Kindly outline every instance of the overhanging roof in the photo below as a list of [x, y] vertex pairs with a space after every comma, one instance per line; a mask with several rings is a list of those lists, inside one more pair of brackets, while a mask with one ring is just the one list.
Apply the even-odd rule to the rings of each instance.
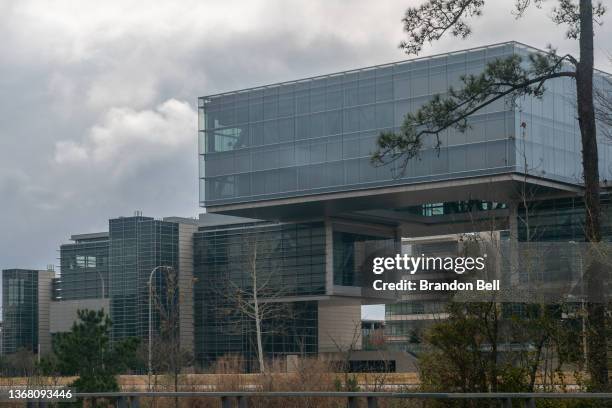
[[438, 181], [434, 181], [339, 192], [316, 194], [306, 196], [213, 206], [207, 207], [207, 212], [271, 220], [288, 221], [325, 216], [337, 216], [345, 214], [374, 210], [399, 208], [424, 204], [469, 200], [478, 200], [510, 203], [528, 196], [528, 200], [579, 195], [583, 188], [575, 184], [561, 182], [515, 173], [502, 174]]

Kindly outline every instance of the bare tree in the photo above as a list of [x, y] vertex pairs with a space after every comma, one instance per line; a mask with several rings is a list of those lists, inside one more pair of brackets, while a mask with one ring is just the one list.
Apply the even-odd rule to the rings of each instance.
[[13, 353], [6, 356], [6, 362], [10, 369], [11, 375], [24, 377], [28, 379], [35, 376], [38, 372], [37, 359], [37, 355], [32, 350], [25, 348], [19, 348]]
[[329, 336], [340, 356], [342, 357], [340, 370], [342, 370], [344, 377], [344, 384], [337, 384], [338, 390], [351, 391], [358, 391], [358, 382], [355, 375], [350, 376], [351, 370], [351, 362], [356, 351], [361, 350], [362, 334], [361, 321], [354, 323], [352, 335], [349, 343], [347, 344], [331, 336]]
[[263, 343], [263, 336], [270, 332], [263, 326], [272, 319], [278, 321], [287, 315], [286, 306], [281, 299], [286, 292], [276, 274], [277, 268], [275, 268], [270, 243], [264, 239], [264, 234], [255, 233], [246, 239], [244, 246], [244, 269], [242, 282], [236, 282], [232, 280], [227, 281], [228, 288], [222, 295], [235, 307], [238, 314], [245, 317], [254, 324], [254, 329], [257, 359], [260, 373], [265, 374], [266, 370]]
[[182, 347], [180, 341], [180, 312], [181, 294], [179, 288], [178, 274], [175, 268], [168, 268], [163, 275], [163, 291], [158, 291], [154, 286], [152, 289], [153, 300], [156, 311], [159, 317], [159, 329], [153, 338], [154, 365], [158, 371], [169, 373], [173, 377], [174, 387], [174, 391], [178, 391], [178, 381], [182, 368], [190, 364], [193, 360], [191, 352]]

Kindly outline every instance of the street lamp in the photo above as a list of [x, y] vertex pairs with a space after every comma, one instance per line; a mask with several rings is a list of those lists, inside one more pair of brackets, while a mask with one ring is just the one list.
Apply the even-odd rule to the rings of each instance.
[[171, 266], [160, 265], [153, 268], [150, 274], [148, 281], [148, 291], [149, 296], [148, 313], [148, 371], [149, 391], [151, 391], [152, 364], [152, 280], [153, 276], [158, 269], [172, 269]]

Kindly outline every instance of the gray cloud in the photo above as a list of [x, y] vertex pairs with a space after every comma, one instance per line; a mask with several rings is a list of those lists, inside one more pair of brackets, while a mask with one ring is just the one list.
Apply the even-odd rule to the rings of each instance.
[[[396, 47], [402, 36], [400, 18], [410, 1], [388, 0], [384, 2], [311, 0], [191, 1], [162, 2], [109, 0], [103, 3], [17, 0], [0, 2], [0, 166], [0, 267], [40, 267], [57, 262], [57, 248], [70, 234], [105, 229], [107, 218], [130, 214], [137, 208], [152, 216], [197, 215], [196, 96], [403, 59], [407, 58]], [[429, 54], [514, 39], [542, 47], [551, 42], [564, 51], [576, 52], [576, 44], [563, 39], [564, 30], [546, 22], [547, 10], [533, 10], [522, 20], [514, 21], [508, 13], [514, 1], [492, 2], [481, 19], [474, 22], [474, 36], [466, 41], [448, 38], [426, 49]], [[606, 56], [611, 29], [606, 25], [598, 30], [598, 66], [610, 70]]]

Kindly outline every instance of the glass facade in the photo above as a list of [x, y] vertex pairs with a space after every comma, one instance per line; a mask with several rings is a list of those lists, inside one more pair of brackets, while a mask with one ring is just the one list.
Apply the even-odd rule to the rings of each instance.
[[[113, 339], [117, 339], [134, 336], [144, 338], [148, 336], [148, 309], [149, 299], [148, 280], [153, 269], [158, 266], [170, 266], [178, 270], [179, 253], [178, 246], [178, 224], [140, 216], [118, 218], [109, 220], [109, 237], [110, 241], [109, 260], [109, 272], [110, 282], [109, 289], [111, 316], [113, 323]], [[157, 270], [153, 277], [153, 283], [158, 293], [164, 293], [163, 288], [165, 280], [162, 275], [164, 270]], [[153, 312], [154, 325], [158, 328], [159, 320], [158, 313]]]
[[22, 348], [37, 352], [39, 342], [38, 335], [38, 270], [8, 269], [2, 271], [2, 295], [3, 317], [2, 344], [2, 354], [13, 353]]
[[[574, 80], [570, 78], [559, 78], [545, 83], [546, 91], [541, 99], [531, 97], [520, 100], [515, 112], [516, 144], [516, 166], [518, 172], [578, 184], [583, 182], [582, 174], [581, 141], [576, 109], [576, 93]], [[610, 165], [612, 158], [612, 145], [601, 137], [598, 146], [600, 179], [610, 180], [612, 173]], [[608, 95], [612, 95], [612, 83], [610, 75], [602, 72], [596, 72], [594, 78], [594, 88]], [[524, 46], [517, 46], [514, 51], [525, 58], [534, 50]], [[603, 129], [607, 127], [605, 123], [597, 123], [599, 134], [604, 134]]]
[[334, 228], [333, 235], [333, 285], [361, 287], [370, 284], [373, 278], [372, 269], [372, 261], [374, 257], [378, 257], [393, 256], [396, 252], [396, 242], [394, 238], [387, 236], [376, 236], [372, 234], [357, 233], [348, 231], [344, 231]]
[[[199, 98], [200, 200], [201, 206], [211, 206], [383, 186], [525, 170], [531, 174], [579, 184], [580, 152], [578, 126], [572, 111], [574, 98], [571, 80], [559, 79], [546, 84], [548, 91], [542, 100], [524, 98], [515, 106], [503, 100], [493, 103], [470, 118], [470, 127], [465, 133], [449, 130], [441, 134], [442, 148], [436, 152], [433, 139], [426, 141], [419, 160], [411, 160], [405, 172], [400, 174], [389, 166], [375, 167], [370, 163], [371, 154], [376, 148], [376, 140], [381, 131], [398, 130], [406, 113], [415, 111], [436, 94], [444, 94], [448, 88], [461, 86], [460, 76], [481, 73], [487, 62], [515, 54], [525, 55], [533, 50], [514, 42], [381, 66]], [[602, 179], [609, 173], [610, 146], [602, 145]], [[603, 87], [603, 80], [598, 76], [596, 83]]]
[[[539, 242], [580, 242], [584, 241], [584, 222], [585, 212], [583, 199], [579, 196], [559, 199], [537, 201], [530, 204], [528, 212], [523, 208], [519, 208], [518, 238], [520, 242], [534, 241]], [[602, 208], [601, 215], [601, 224], [603, 241], [612, 242], [612, 207], [609, 194], [602, 194], [601, 199]]]
[[206, 365], [222, 356], [234, 354], [243, 356], [249, 361], [255, 357], [255, 341], [254, 320], [238, 311], [236, 299], [231, 296], [237, 289], [252, 290], [253, 284], [250, 272], [255, 264], [256, 275], [259, 282], [266, 282], [265, 288], [261, 287], [260, 297], [292, 298], [281, 304], [272, 316], [264, 321], [264, 351], [270, 356], [289, 353], [317, 353], [317, 302], [298, 297], [325, 294], [325, 228], [322, 222], [302, 224], [260, 224], [228, 227], [202, 228], [194, 235], [194, 288], [195, 356], [201, 364]]
[[55, 283], [57, 287], [55, 295], [58, 300], [72, 300], [108, 297], [109, 293], [109, 244], [108, 235], [102, 237], [75, 239], [75, 243], [60, 245], [60, 258], [61, 278]]
[[[385, 305], [385, 336], [390, 348], [412, 352], [417, 352], [424, 332], [431, 324], [444, 317], [445, 303], [452, 298], [450, 294], [445, 292], [433, 293], [416, 292], [412, 293], [407, 292], [398, 302]], [[462, 254], [458, 235], [446, 238], [415, 240], [405, 240], [402, 245], [402, 253], [411, 256], [417, 256], [424, 254], [429, 257], [454, 257]], [[435, 269], [419, 270], [412, 275], [406, 275], [401, 278], [414, 281], [426, 279], [432, 282], [440, 282], [451, 281], [457, 277], [456, 273]]]
[[[582, 276], [587, 245], [584, 241], [584, 202], [581, 196], [531, 201], [527, 208], [519, 206], [517, 219], [518, 231], [518, 245], [511, 250], [510, 230], [499, 231], [498, 263], [500, 268], [501, 287], [506, 290], [503, 300], [504, 318], [520, 316], [526, 317], [525, 312], [530, 306], [548, 303], [554, 306], [564, 302], [579, 302], [583, 295]], [[395, 347], [410, 351], [418, 351], [424, 329], [445, 316], [447, 301], [440, 296], [436, 299], [410, 295], [406, 301], [385, 305], [385, 334], [387, 341]], [[605, 258], [604, 265], [609, 265], [610, 243], [612, 239], [612, 208], [609, 194], [604, 192], [601, 196], [602, 209], [601, 220], [603, 242], [598, 247], [599, 255]], [[447, 247], [449, 253], [456, 252], [451, 241], [443, 244], [421, 244], [416, 253], [422, 252], [428, 255], [445, 253], [438, 250]], [[516, 274], [512, 270], [512, 251], [516, 251]], [[609, 295], [611, 285], [604, 280], [601, 285], [607, 285]]]
[[[585, 267], [585, 263], [588, 259], [587, 250], [588, 246], [585, 242], [585, 210], [583, 197], [570, 197], [551, 200], [544, 200], [530, 203], [528, 208], [519, 208], [518, 224], [519, 256], [519, 278], [521, 283], [526, 285], [545, 284], [574, 284], [573, 295], [581, 293], [581, 282]], [[604, 265], [609, 265], [612, 239], [612, 208], [609, 194], [601, 194], [601, 223], [602, 243], [598, 245], [597, 251]], [[504, 231], [502, 236], [509, 242], [509, 232]]]

